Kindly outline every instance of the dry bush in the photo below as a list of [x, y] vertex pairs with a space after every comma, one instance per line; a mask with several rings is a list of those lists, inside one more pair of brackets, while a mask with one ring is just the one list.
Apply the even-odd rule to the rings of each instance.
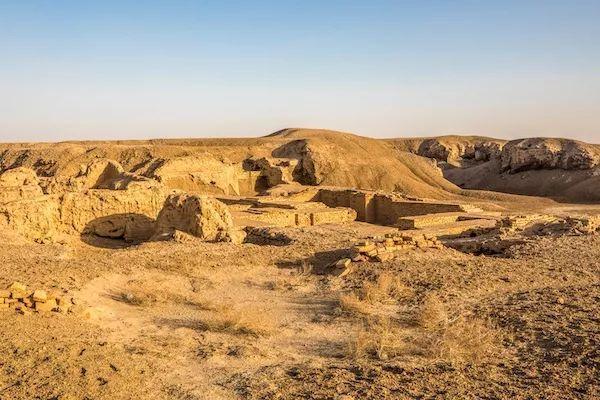
[[276, 323], [271, 314], [259, 309], [249, 307], [241, 308], [235, 308], [230, 305], [222, 305], [217, 307], [206, 317], [202, 319], [202, 324], [206, 330], [217, 332], [224, 332], [234, 334], [244, 334], [258, 336], [270, 335], [275, 329]]
[[419, 325], [427, 331], [433, 332], [444, 329], [449, 325], [449, 319], [448, 312], [444, 303], [435, 295], [430, 295], [424, 299], [418, 318]]
[[479, 362], [499, 352], [501, 347], [502, 333], [493, 327], [489, 322], [466, 315], [461, 311], [451, 312], [446, 305], [435, 294], [426, 298], [421, 309], [418, 320], [423, 333], [424, 341], [422, 345], [426, 352], [439, 359], [452, 363], [460, 363]]
[[348, 349], [351, 356], [355, 358], [362, 358], [366, 356], [374, 356], [382, 360], [385, 360], [392, 357], [396, 357], [405, 351], [409, 345], [401, 328], [388, 317], [382, 317], [380, 318], [370, 318], [365, 320], [361, 328], [356, 333], [354, 337], [350, 339]]
[[[415, 317], [418, 323], [402, 326], [398, 321], [382, 316], [377, 317], [371, 316], [364, 318], [361, 327], [349, 341], [349, 354], [355, 358], [374, 357], [384, 360], [402, 355], [419, 355], [454, 364], [479, 363], [495, 355], [501, 350], [502, 332], [496, 329], [488, 322], [469, 315], [462, 309], [450, 311], [447, 305], [434, 295], [430, 295], [425, 299], [421, 308], [416, 310]], [[347, 295], [343, 303], [346, 308], [360, 314], [368, 314], [369, 304], [355, 296]]]
[[414, 295], [411, 289], [406, 286], [397, 276], [385, 272], [380, 274], [375, 282], [366, 282], [363, 286], [361, 296], [361, 298], [371, 304], [378, 303], [384, 303], [408, 299]]
[[366, 282], [360, 290], [348, 294], [340, 295], [339, 302], [340, 308], [344, 311], [356, 315], [370, 315], [376, 313], [377, 309], [373, 306], [379, 304], [392, 304], [398, 301], [406, 300], [414, 295], [413, 291], [405, 285], [398, 277], [388, 273], [381, 273], [375, 282]]
[[500, 332], [492, 327], [490, 323], [479, 319], [461, 317], [450, 325], [443, 333], [438, 341], [437, 352], [437, 356], [452, 363], [461, 363], [466, 362], [477, 363], [481, 362], [498, 353], [501, 348], [502, 336]]
[[340, 296], [339, 300], [339, 304], [342, 310], [350, 314], [359, 315], [370, 315], [373, 311], [372, 307], [366, 302], [362, 300], [355, 293], [351, 293]]

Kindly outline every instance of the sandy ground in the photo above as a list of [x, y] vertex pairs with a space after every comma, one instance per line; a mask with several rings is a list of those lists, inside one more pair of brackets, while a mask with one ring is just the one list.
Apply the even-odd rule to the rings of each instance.
[[[0, 399], [289, 399], [528, 398], [597, 398], [600, 394], [600, 239], [595, 236], [540, 238], [512, 250], [506, 256], [474, 256], [447, 249], [417, 250], [384, 263], [360, 263], [343, 278], [328, 272], [324, 265], [343, 256], [354, 238], [365, 235], [373, 227], [360, 223], [285, 230], [295, 240], [288, 246], [237, 245], [196, 241], [149, 243], [128, 247], [118, 241], [84, 242], [75, 238], [62, 244], [32, 244], [5, 233], [0, 241], [0, 286], [18, 280], [33, 288], [59, 289], [75, 296], [74, 312], [20, 315], [11, 310], [0, 313]], [[394, 284], [383, 284], [383, 276]]]

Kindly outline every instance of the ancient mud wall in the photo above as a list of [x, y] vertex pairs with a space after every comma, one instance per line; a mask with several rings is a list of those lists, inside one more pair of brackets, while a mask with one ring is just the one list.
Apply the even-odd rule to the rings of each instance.
[[409, 216], [448, 212], [456, 212], [463, 211], [462, 206], [458, 204], [446, 203], [436, 203], [420, 201], [411, 201], [399, 199], [392, 195], [365, 191], [351, 190], [321, 189], [315, 197], [314, 201], [319, 201], [330, 207], [346, 207], [354, 209], [357, 213], [357, 220], [382, 225], [392, 225], [396, 224], [399, 218]]
[[373, 200], [375, 211], [375, 223], [383, 225], [395, 225], [399, 218], [409, 216], [462, 211], [462, 207], [458, 204], [444, 203], [434, 203], [418, 201], [399, 201], [388, 195], [376, 194]]

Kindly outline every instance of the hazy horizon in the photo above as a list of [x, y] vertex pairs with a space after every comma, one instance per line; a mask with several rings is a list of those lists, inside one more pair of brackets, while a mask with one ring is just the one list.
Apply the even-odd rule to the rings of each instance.
[[284, 1], [232, 2], [178, 0], [138, 2], [128, 1], [82, 2], [72, 1], [0, 2], [0, 46], [4, 58], [0, 66], [0, 142], [263, 136], [286, 127], [307, 127], [338, 130], [373, 137], [433, 136], [454, 134], [487, 136], [508, 139], [533, 136], [566, 137], [600, 144], [600, 1], [509, 1], [499, 3], [467, 1], [352, 1], [306, 2]]

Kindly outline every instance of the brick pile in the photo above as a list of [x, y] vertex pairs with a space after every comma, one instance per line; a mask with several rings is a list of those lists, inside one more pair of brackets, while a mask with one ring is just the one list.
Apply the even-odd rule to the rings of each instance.
[[17, 282], [13, 282], [8, 288], [0, 291], [0, 310], [13, 310], [25, 315], [34, 312], [52, 312], [50, 311], [65, 313], [69, 311], [72, 306], [72, 299], [54, 292], [49, 292], [45, 290], [29, 290], [24, 284]]
[[355, 262], [370, 261], [382, 262], [391, 259], [397, 254], [416, 249], [435, 248], [442, 248], [443, 246], [434, 236], [423, 234], [412, 235], [394, 234], [386, 234], [385, 237], [373, 237], [358, 241], [356, 245], [351, 248], [351, 260]]

